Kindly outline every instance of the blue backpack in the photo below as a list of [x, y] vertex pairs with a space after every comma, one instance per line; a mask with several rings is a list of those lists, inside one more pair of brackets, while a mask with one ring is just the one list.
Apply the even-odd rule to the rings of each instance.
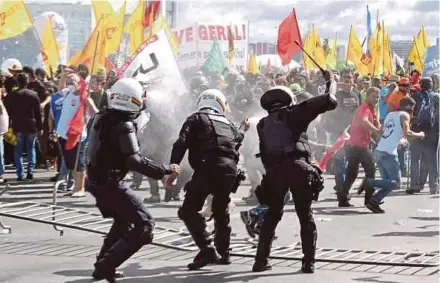
[[417, 119], [416, 127], [420, 130], [426, 131], [430, 130], [435, 127], [435, 112], [434, 93], [432, 92], [420, 91], [417, 95], [419, 96], [420, 102], [420, 107], [416, 113], [416, 121]]

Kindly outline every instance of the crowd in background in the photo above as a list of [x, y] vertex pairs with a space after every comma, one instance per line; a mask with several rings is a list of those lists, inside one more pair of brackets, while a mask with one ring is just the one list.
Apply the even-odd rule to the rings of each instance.
[[[355, 136], [363, 140], [352, 141], [353, 135], [348, 140], [346, 145], [336, 153], [328, 164], [326, 170], [335, 175], [335, 190], [338, 194], [339, 206], [350, 206], [347, 193], [358, 174], [359, 163], [365, 167], [362, 160], [353, 161], [351, 143], [360, 144], [369, 150], [374, 149], [381, 135], [387, 114], [397, 111], [402, 100], [406, 97], [412, 97], [415, 103], [410, 124], [413, 131], [424, 132], [425, 138], [399, 142], [396, 159], [399, 163], [400, 176], [411, 176], [411, 183], [407, 190], [409, 194], [420, 192], [429, 178], [430, 193], [438, 193], [438, 186], [439, 94], [440, 88], [438, 75], [422, 79], [420, 72], [414, 70], [409, 74], [375, 77], [361, 76], [354, 70], [348, 68], [334, 74], [334, 79], [337, 83], [338, 106], [336, 110], [319, 117], [311, 126], [308, 132], [309, 139], [314, 149], [314, 158], [319, 161], [325, 153], [344, 132], [356, 131], [356, 116], [363, 104], [367, 104], [373, 108], [372, 124], [377, 126], [377, 132], [371, 131], [373, 135]], [[35, 167], [50, 169], [56, 167], [58, 174], [50, 180], [67, 180], [63, 188], [72, 197], [85, 197], [84, 187], [85, 153], [87, 144], [85, 127], [84, 139], [81, 143], [80, 157], [76, 158], [79, 164], [75, 170], [74, 165], [65, 162], [67, 152], [63, 149], [61, 140], [66, 139], [65, 132], [72, 112], [76, 109], [75, 100], [69, 99], [68, 76], [64, 70], [67, 66], [60, 66], [55, 74], [49, 77], [44, 70], [22, 66], [18, 61], [0, 76], [1, 101], [0, 110], [2, 125], [0, 139], [4, 139], [4, 143], [0, 141], [1, 162], [0, 167], [0, 177], [3, 182], [4, 165], [13, 165], [16, 169], [17, 181], [32, 180]], [[262, 94], [273, 86], [280, 85], [288, 87], [294, 94], [298, 103], [316, 95], [324, 94], [325, 84], [321, 72], [294, 69], [287, 72], [260, 74], [240, 73], [226, 70], [223, 74], [200, 70], [184, 73], [189, 91], [176, 98], [182, 108], [188, 108], [184, 113], [194, 111], [197, 97], [204, 89], [213, 88], [222, 90], [227, 98], [232, 119], [240, 122], [243, 118], [257, 116], [261, 111], [259, 100]], [[101, 69], [95, 74], [90, 76], [86, 65], [67, 67], [79, 74], [88, 84], [89, 89], [87, 111], [89, 119], [95, 113], [106, 108], [109, 100], [108, 91], [118, 78], [118, 71]], [[426, 119], [418, 115], [432, 115], [433, 122], [429, 127], [419, 128], [421, 119]], [[373, 87], [377, 89], [377, 102], [367, 97], [372, 97], [367, 91]], [[22, 162], [23, 150], [26, 154], [28, 162], [25, 176]], [[253, 188], [247, 200], [254, 199]], [[69, 174], [79, 169], [83, 174]], [[408, 156], [412, 157], [408, 169]], [[358, 152], [353, 155], [358, 157], [362, 155]]]

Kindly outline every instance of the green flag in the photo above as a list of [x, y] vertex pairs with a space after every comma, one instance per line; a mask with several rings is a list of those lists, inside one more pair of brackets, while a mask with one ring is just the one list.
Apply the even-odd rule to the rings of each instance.
[[225, 64], [222, 52], [218, 43], [217, 38], [214, 38], [214, 41], [211, 49], [207, 59], [203, 65], [202, 67], [210, 71], [223, 72], [225, 67], [226, 67]]

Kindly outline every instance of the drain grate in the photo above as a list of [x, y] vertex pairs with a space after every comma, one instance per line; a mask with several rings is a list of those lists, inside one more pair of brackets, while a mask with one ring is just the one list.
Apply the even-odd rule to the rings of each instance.
[[[348, 266], [353, 265], [353, 269], [368, 265], [374, 268], [379, 266], [388, 267], [416, 268], [420, 270], [427, 268], [430, 274], [439, 272], [439, 251], [423, 253], [419, 252], [384, 251], [326, 248], [318, 248], [316, 252], [316, 262], [322, 266], [336, 264]], [[105, 235], [113, 223], [112, 219], [103, 219], [100, 214], [52, 205], [25, 201], [10, 203], [0, 203], [0, 216], [13, 218], [67, 228], [88, 232]], [[184, 252], [194, 252], [198, 250], [189, 233], [181, 230], [158, 226], [155, 228], [154, 245]], [[289, 266], [290, 262], [296, 263], [302, 259], [302, 253], [300, 242], [287, 246], [272, 246], [271, 259], [275, 260], [277, 264]], [[256, 250], [257, 239], [245, 239], [233, 238], [231, 242], [232, 256], [243, 258], [254, 258]]]

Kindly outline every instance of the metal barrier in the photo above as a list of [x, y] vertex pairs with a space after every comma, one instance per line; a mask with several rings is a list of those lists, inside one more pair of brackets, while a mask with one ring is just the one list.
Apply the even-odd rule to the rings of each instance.
[[[50, 225], [103, 235], [105, 235], [113, 223], [113, 219], [103, 219], [100, 214], [69, 208], [53, 205], [22, 201], [24, 202], [4, 203], [0, 203], [0, 216], [7, 217]], [[439, 251], [425, 253], [419, 252], [406, 252], [338, 249], [332, 248], [318, 248], [316, 252], [316, 262], [332, 263], [406, 267], [433, 268], [438, 272], [439, 264]], [[188, 232], [175, 229], [158, 226], [156, 226], [153, 245], [169, 248], [176, 250], [191, 252], [196, 252], [198, 248], [193, 241], [191, 236]], [[287, 246], [272, 246], [271, 259], [286, 261], [300, 261], [302, 258], [302, 250], [299, 243]], [[232, 256], [254, 258], [258, 240], [245, 238], [241, 239], [233, 238], [231, 242]]]

